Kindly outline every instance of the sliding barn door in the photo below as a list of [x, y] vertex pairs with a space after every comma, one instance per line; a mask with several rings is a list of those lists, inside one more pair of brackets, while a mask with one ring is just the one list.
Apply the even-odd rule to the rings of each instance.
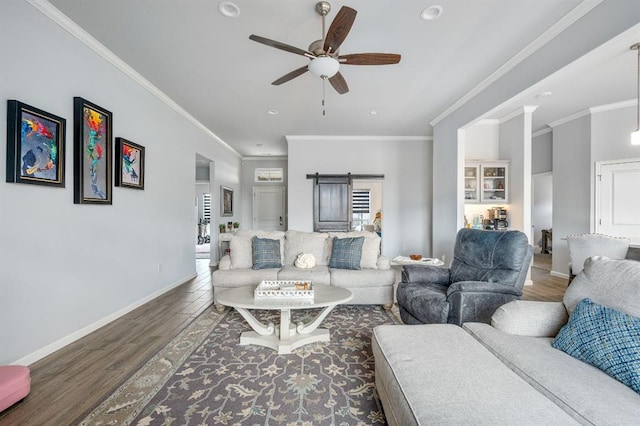
[[351, 228], [351, 217], [352, 205], [351, 196], [352, 184], [350, 175], [326, 177], [319, 176], [315, 179], [314, 192], [314, 231], [318, 232], [337, 231], [349, 231]]

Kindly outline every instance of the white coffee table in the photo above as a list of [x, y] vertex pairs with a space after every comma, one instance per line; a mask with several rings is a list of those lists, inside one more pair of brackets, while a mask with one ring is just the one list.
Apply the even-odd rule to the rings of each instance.
[[[334, 286], [314, 284], [314, 301], [305, 302], [283, 298], [271, 300], [255, 299], [254, 294], [255, 286], [233, 288], [219, 293], [216, 297], [217, 303], [234, 308], [244, 317], [254, 331], [246, 331], [241, 334], [240, 345], [254, 344], [268, 347], [278, 351], [278, 354], [289, 354], [298, 347], [315, 342], [328, 342], [330, 338], [329, 330], [318, 328], [321, 323], [336, 305], [350, 301], [354, 295], [350, 290]], [[305, 323], [291, 324], [291, 310], [324, 308], [312, 321]], [[250, 309], [271, 310], [280, 310], [280, 323], [278, 328], [273, 323], [263, 324], [249, 311]]]

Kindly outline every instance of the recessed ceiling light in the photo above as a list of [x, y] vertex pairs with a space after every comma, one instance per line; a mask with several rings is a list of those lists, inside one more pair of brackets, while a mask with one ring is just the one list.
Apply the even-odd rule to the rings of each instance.
[[434, 20], [440, 17], [443, 12], [443, 10], [442, 6], [437, 5], [433, 5], [424, 9], [421, 13], [420, 16], [422, 20]]
[[553, 93], [550, 91], [544, 91], [546, 92], [542, 92], [536, 95], [536, 98], [543, 98], [551, 96]]
[[374, 109], [370, 111], [370, 115], [376, 115], [380, 114], [381, 111], [377, 109]]
[[263, 146], [265, 144], [261, 143], [257, 143], [256, 146], [259, 147]]
[[280, 112], [278, 110], [274, 109], [269, 109], [268, 111], [267, 109], [267, 114], [272, 115], [276, 115]]
[[240, 11], [239, 7], [235, 4], [234, 3], [225, 1], [226, 2], [223, 2], [219, 3], [218, 8], [219, 12], [224, 16], [232, 18], [236, 18], [240, 15]]

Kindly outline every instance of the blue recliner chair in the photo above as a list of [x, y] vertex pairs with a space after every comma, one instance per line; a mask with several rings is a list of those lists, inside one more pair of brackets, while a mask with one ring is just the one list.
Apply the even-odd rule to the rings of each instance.
[[480, 322], [489, 323], [492, 315], [498, 307], [522, 296], [522, 290], [533, 254], [533, 247], [529, 244], [526, 235], [519, 231], [489, 231], [463, 228], [457, 233], [454, 251], [454, 258], [449, 268], [426, 265], [407, 265], [403, 267], [402, 281], [397, 288], [397, 299], [402, 320], [407, 324], [449, 323], [460, 325], [466, 322]]

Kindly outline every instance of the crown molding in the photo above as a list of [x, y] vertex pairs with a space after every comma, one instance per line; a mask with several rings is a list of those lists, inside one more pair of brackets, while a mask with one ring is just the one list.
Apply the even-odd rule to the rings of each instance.
[[362, 141], [367, 142], [377, 141], [384, 142], [406, 142], [413, 141], [424, 142], [433, 141], [433, 136], [382, 136], [378, 135], [366, 136], [364, 135], [352, 136], [320, 135], [285, 135], [287, 142], [308, 141], [333, 141], [356, 142]]
[[260, 161], [279, 160], [287, 160], [289, 156], [245, 156], [247, 157], [242, 157], [242, 161]]
[[439, 115], [430, 122], [430, 126], [435, 126], [440, 122], [499, 79], [543, 46], [584, 16], [604, 0], [583, 0], [580, 4], [567, 13], [526, 47], [517, 53], [506, 62]]
[[211, 138], [241, 158], [241, 154], [221, 139], [203, 124], [184, 109], [125, 62], [50, 3], [45, 0], [26, 0], [33, 6], [54, 22], [96, 53], [132, 80], [138, 84], [192, 124], [201, 130]]
[[596, 113], [603, 112], [632, 107], [636, 107], [637, 103], [637, 99], [631, 99], [615, 103], [598, 106], [590, 107], [589, 110], [590, 113]]
[[543, 129], [542, 129], [533, 133], [532, 132], [532, 137], [535, 138], [543, 135], [552, 132], [552, 128], [548, 127]]
[[527, 105], [519, 108], [512, 112], [502, 117], [498, 120], [500, 124], [501, 124], [510, 120], [516, 117], [525, 113], [532, 113], [539, 107], [537, 106], [531, 106]]
[[574, 120], [585, 116], [590, 115], [590, 113], [589, 109], [585, 109], [555, 121], [546, 124], [552, 128], [554, 128], [558, 126]]

